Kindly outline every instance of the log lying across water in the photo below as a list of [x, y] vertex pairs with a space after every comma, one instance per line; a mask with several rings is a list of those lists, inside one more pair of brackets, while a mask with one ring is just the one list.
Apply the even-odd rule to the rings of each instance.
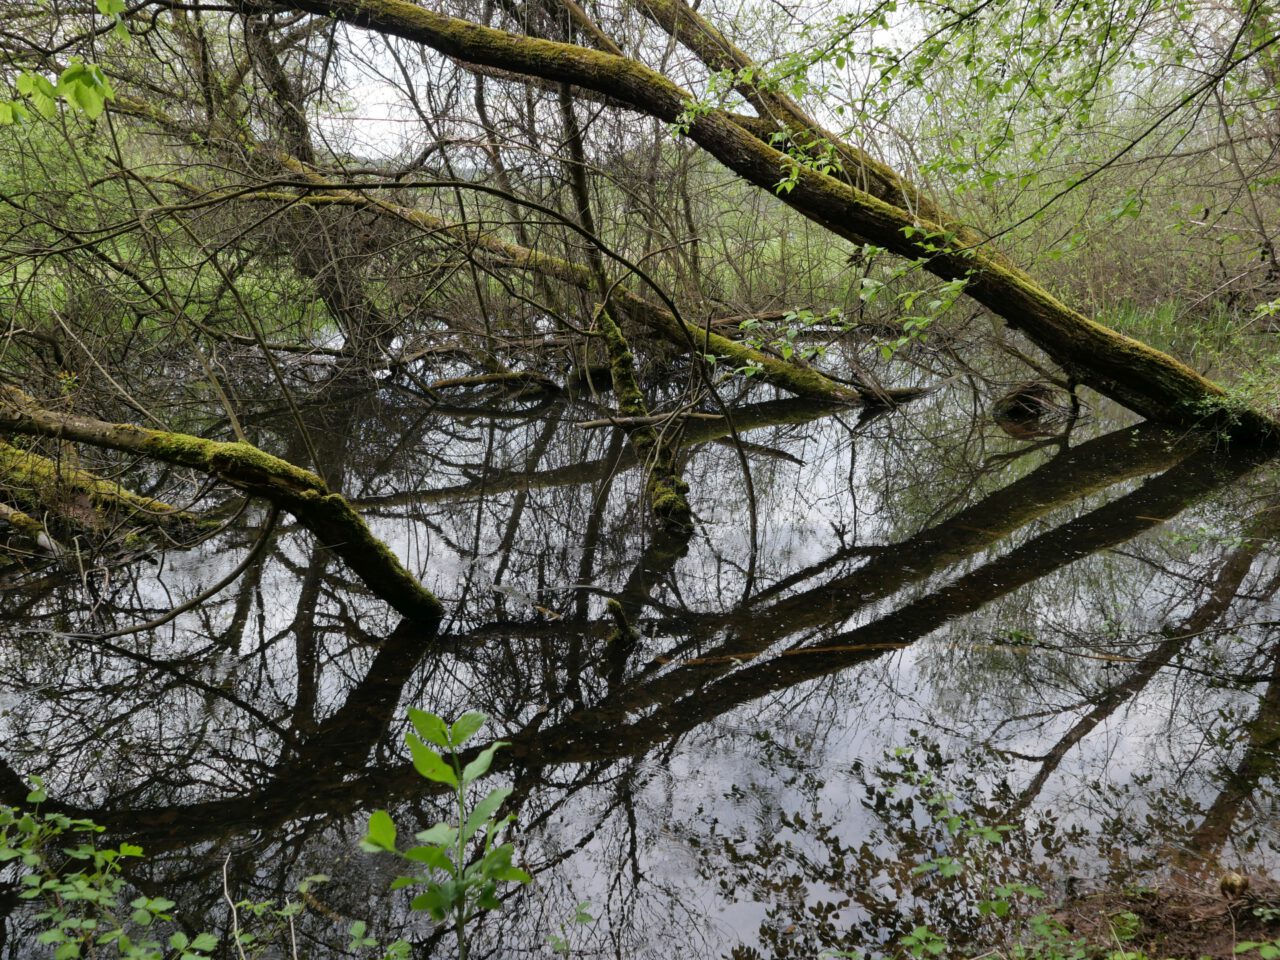
[[[964, 279], [967, 293], [1023, 333], [1080, 382], [1154, 421], [1183, 426], [1211, 426], [1247, 440], [1273, 435], [1280, 425], [1266, 414], [1234, 402], [1223, 389], [1169, 355], [1102, 325], [1067, 306], [988, 244], [957, 225], [907, 181], [852, 147], [841, 145], [842, 170], [826, 173], [804, 166], [761, 139], [760, 125], [702, 103], [666, 76], [630, 57], [557, 41], [515, 34], [444, 14], [404, 0], [290, 0], [283, 5], [416, 43], [458, 60], [535, 80], [572, 84], [669, 123], [679, 123], [699, 146], [747, 181], [771, 192], [784, 176], [791, 186], [779, 199], [803, 215], [849, 241], [871, 243], [909, 259], [920, 260], [925, 269], [946, 280]], [[707, 47], [708, 34], [696, 12], [673, 0], [670, 11], [652, 15], [660, 22], [694, 26], [693, 45]], [[774, 126], [778, 131], [792, 128], [801, 117], [788, 116]]]
[[0, 430], [59, 439], [146, 456], [176, 466], [195, 469], [215, 477], [253, 496], [268, 500], [295, 516], [324, 546], [333, 550], [370, 589], [415, 626], [434, 634], [444, 613], [439, 600], [412, 575], [341, 495], [330, 491], [320, 477], [246, 443], [214, 441], [186, 434], [113, 423], [74, 414], [47, 410], [13, 387], [0, 387]]

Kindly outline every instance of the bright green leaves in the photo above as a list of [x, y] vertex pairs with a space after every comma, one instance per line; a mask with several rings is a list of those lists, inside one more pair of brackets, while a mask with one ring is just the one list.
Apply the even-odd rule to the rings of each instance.
[[[738, 325], [744, 335], [743, 342], [756, 350], [776, 352], [783, 360], [790, 361], [794, 357], [807, 361], [824, 354], [826, 346], [819, 344], [801, 345], [804, 339], [824, 332], [834, 334], [848, 329], [846, 316], [839, 308], [833, 308], [820, 315], [809, 309], [797, 309], [786, 312], [780, 323], [766, 323], [758, 318], [748, 318]], [[734, 372], [750, 377], [763, 369], [757, 364], [749, 364], [738, 368]]]
[[362, 845], [365, 850], [392, 853], [416, 869], [392, 882], [392, 889], [419, 888], [410, 904], [412, 909], [427, 912], [437, 923], [451, 918], [465, 952], [465, 924], [479, 913], [500, 908], [498, 893], [502, 883], [528, 884], [532, 877], [513, 863], [514, 847], [510, 842], [500, 842], [500, 835], [513, 820], [513, 816], [499, 817], [498, 812], [513, 791], [505, 787], [492, 790], [472, 806], [469, 801], [469, 787], [488, 773], [498, 750], [509, 744], [499, 741], [486, 746], [464, 765], [458, 751], [482, 729], [488, 718], [480, 712], [466, 712], [451, 725], [435, 714], [412, 708], [408, 714], [413, 730], [405, 735], [415, 769], [426, 779], [450, 788], [459, 820], [455, 823], [441, 822], [414, 835], [418, 844], [402, 852], [397, 849], [395, 824], [384, 810], [372, 813]]
[[457, 788], [459, 785], [457, 774], [453, 767], [446, 762], [441, 755], [429, 747], [413, 734], [407, 734], [406, 740], [410, 750], [414, 767], [422, 777]]
[[433, 714], [411, 707], [408, 712], [410, 720], [418, 734], [422, 739], [439, 747], [447, 749], [450, 745], [449, 734], [449, 729], [441, 718]]
[[910, 956], [919, 959], [942, 956], [948, 949], [948, 942], [927, 926], [918, 924], [912, 931], [901, 938], [900, 945]]
[[125, 0], [96, 0], [96, 6], [100, 14], [113, 18], [114, 24], [112, 29], [117, 38], [126, 41], [131, 37], [122, 15], [126, 9]]
[[461, 746], [483, 727], [487, 719], [483, 713], [472, 711], [462, 715], [449, 729], [450, 744], [455, 747]]
[[498, 810], [512, 792], [510, 788], [498, 788], [493, 790], [473, 808], [463, 828], [463, 840], [468, 840], [483, 826], [489, 821], [493, 819]]
[[[100, 847], [95, 841], [103, 828], [89, 821], [35, 808], [48, 800], [43, 783], [34, 777], [27, 798], [32, 810], [0, 805], [0, 866], [16, 872], [19, 899], [29, 902], [28, 916], [36, 924], [32, 938], [44, 948], [40, 953], [61, 960], [77, 960], [84, 957], [118, 958], [134, 960], [208, 960], [221, 942], [211, 932], [192, 935], [178, 928], [174, 901], [159, 895], [134, 895], [121, 873], [123, 861], [143, 855], [142, 848], [125, 842], [116, 847]], [[282, 902], [239, 900], [230, 905], [239, 919], [224, 949], [227, 956], [297, 955], [285, 944], [312, 889], [330, 878], [316, 873], [299, 882], [296, 888], [301, 897]], [[381, 960], [408, 960], [411, 948], [403, 940], [381, 945], [366, 935], [366, 924], [358, 922], [351, 925], [352, 950], [375, 950], [360, 955]], [[396, 829], [386, 813], [372, 816], [369, 839], [375, 849], [395, 849]], [[510, 859], [498, 854], [496, 875]], [[453, 830], [444, 839], [457, 836]]]
[[[57, 113], [57, 106], [60, 99], [74, 111], [92, 120], [101, 115], [107, 101], [114, 99], [115, 94], [108, 79], [99, 66], [74, 58], [54, 82], [41, 74], [27, 71], [18, 74], [15, 85], [21, 100], [0, 101], [0, 125], [9, 125], [31, 119], [31, 110], [45, 119], [53, 119]], [[99, 0], [103, 2], [120, 2], [120, 0]]]
[[782, 177], [775, 185], [775, 192], [782, 196], [790, 193], [798, 183], [803, 171], [808, 170], [829, 176], [843, 170], [836, 145], [826, 138], [801, 135], [791, 131], [780, 131], [770, 135], [769, 143], [782, 153]]
[[386, 812], [379, 810], [371, 815], [366, 836], [362, 842], [362, 846], [370, 850], [395, 851], [396, 841], [397, 832], [395, 824]]
[[219, 942], [217, 937], [208, 933], [202, 933], [193, 938], [189, 938], [185, 933], [178, 931], [171, 935], [168, 941], [170, 948], [176, 952], [179, 960], [198, 960], [203, 955], [215, 949]]
[[505, 742], [499, 741], [486, 748], [473, 760], [467, 764], [463, 771], [462, 780], [464, 786], [468, 785], [486, 774], [490, 768], [496, 751], [502, 747], [509, 745]]
[[142, 896], [131, 901], [130, 905], [133, 909], [131, 919], [140, 926], [147, 927], [158, 920], [169, 920], [173, 918], [166, 912], [176, 905], [174, 901], [161, 897], [148, 897]]
[[[121, 874], [122, 861], [142, 854], [141, 848], [128, 843], [115, 847], [100, 847], [93, 841], [104, 829], [91, 822], [59, 814], [0, 806], [0, 864], [20, 865], [18, 898], [31, 903], [31, 917], [42, 925], [35, 938], [57, 960], [94, 956], [116, 956], [147, 960], [206, 960], [219, 940], [206, 932], [191, 938], [183, 932], [171, 932], [164, 947], [160, 927], [173, 924], [174, 901], [160, 896], [138, 896], [125, 902], [128, 887]], [[40, 805], [48, 799], [42, 782], [34, 778], [26, 803]]]
[[25, 72], [19, 75], [16, 85], [19, 93], [28, 99], [39, 114], [46, 119], [52, 119], [56, 114], [56, 104], [58, 92], [54, 85], [43, 75]]
[[[463, 715], [450, 727], [441, 718], [420, 710], [412, 709], [409, 715], [416, 732], [407, 734], [406, 739], [415, 768], [424, 778], [456, 788], [464, 788], [486, 774], [491, 766], [496, 751], [507, 744], [503, 742], [496, 742], [485, 749], [459, 772], [454, 752], [482, 728], [487, 719], [483, 713], [470, 712]], [[452, 763], [427, 744], [432, 744], [445, 750], [454, 759]]]
[[69, 104], [91, 119], [95, 119], [102, 113], [106, 101], [114, 98], [114, 92], [99, 66], [74, 59], [71, 63], [60, 75], [56, 91]]

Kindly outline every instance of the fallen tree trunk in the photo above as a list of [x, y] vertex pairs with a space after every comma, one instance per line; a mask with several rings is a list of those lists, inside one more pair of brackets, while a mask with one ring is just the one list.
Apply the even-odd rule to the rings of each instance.
[[[741, 367], [756, 369], [761, 380], [797, 396], [834, 403], [855, 403], [910, 399], [920, 394], [918, 389], [899, 390], [868, 387], [863, 391], [835, 382], [818, 371], [791, 363], [701, 327], [694, 327], [665, 308], [643, 298], [622, 284], [615, 284], [609, 299], [630, 317], [649, 328], [658, 336], [684, 351], [715, 355]], [[307, 178], [293, 185], [323, 191], [302, 198], [275, 190], [242, 196], [236, 199], [263, 199], [319, 205], [334, 204], [355, 206], [388, 214], [427, 231], [462, 236], [462, 227], [420, 210], [398, 205], [362, 193], [358, 187], [345, 188], [330, 182], [315, 172], [295, 166], [291, 168]], [[525, 270], [566, 283], [586, 291], [594, 291], [597, 284], [590, 268], [486, 234], [466, 234], [467, 255], [481, 257], [487, 265]]]
[[12, 532], [10, 536], [0, 541], [0, 545], [9, 549], [15, 548], [44, 556], [56, 556], [60, 551], [58, 545], [49, 537], [42, 524], [27, 514], [0, 501], [0, 531], [7, 529]]
[[56, 461], [35, 452], [21, 449], [0, 439], [0, 490], [9, 498], [29, 510], [51, 514], [67, 521], [72, 527], [98, 529], [124, 522], [172, 528], [195, 528], [204, 522], [196, 515], [156, 499], [139, 495], [122, 486], [118, 481], [104, 479], [68, 463]]
[[1231, 403], [1224, 390], [1170, 356], [1093, 321], [1067, 306], [986, 245], [969, 244], [946, 224], [924, 215], [929, 208], [908, 211], [862, 188], [804, 166], [760, 140], [725, 111], [705, 107], [667, 77], [631, 58], [568, 44], [513, 34], [423, 8], [405, 0], [292, 0], [286, 5], [415, 42], [452, 57], [541, 79], [575, 84], [608, 96], [659, 119], [684, 124], [691, 139], [747, 181], [770, 191], [786, 176], [793, 186], [780, 199], [797, 211], [840, 236], [858, 242], [869, 242], [910, 259], [919, 259], [929, 271], [946, 280], [965, 279], [967, 293], [1021, 331], [1080, 382], [1153, 420], [1186, 426], [1210, 424], [1253, 439], [1272, 433], [1278, 425], [1265, 414]]
[[18, 390], [0, 386], [0, 430], [66, 440], [140, 455], [210, 474], [252, 496], [262, 497], [288, 511], [313, 533], [323, 546], [333, 550], [376, 595], [417, 626], [433, 634], [443, 616], [442, 604], [401, 563], [340, 494], [330, 492], [320, 477], [246, 443], [214, 441], [190, 435], [102, 421], [87, 417], [47, 410]]

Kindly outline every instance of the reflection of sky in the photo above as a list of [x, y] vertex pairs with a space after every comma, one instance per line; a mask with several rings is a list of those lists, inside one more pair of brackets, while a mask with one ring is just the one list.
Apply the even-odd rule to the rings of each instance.
[[[724, 841], [745, 852], [777, 837], [793, 845], [789, 870], [828, 856], [813, 836], [780, 825], [784, 818], [821, 816], [843, 844], [857, 848], [882, 825], [863, 805], [865, 769], [919, 732], [957, 758], [969, 749], [1041, 754], [1070, 728], [1115, 667], [1066, 653], [998, 647], [1013, 630], [1048, 645], [1110, 652], [1109, 621], [1131, 635], [1186, 615], [1226, 547], [1177, 541], [1168, 530], [1222, 529], [1240, 492], [1220, 497], [1112, 553], [1088, 557], [935, 632], [927, 641], [728, 711], [642, 758], [617, 782], [625, 764], [609, 764], [603, 781], [567, 796], [554, 784], [535, 792], [521, 816], [526, 822], [563, 798], [563, 806], [520, 845], [533, 862], [568, 854], [538, 886], [592, 901], [637, 955], [664, 955], [684, 934], [707, 943], [690, 954], [714, 956], [729, 941], [752, 942], [769, 906], [744, 887], [721, 892]], [[236, 706], [74, 641], [21, 633], [3, 652], [6, 757], [19, 771], [48, 774], [56, 793], [75, 800], [138, 792], [147, 804], [230, 796], [262, 779], [280, 751], [276, 737]], [[1015, 460], [990, 475], [962, 472], [1011, 447], [994, 433], [964, 449], [922, 445], [891, 416], [855, 433], [835, 418], [747, 432], [744, 440], [785, 450], [802, 464], [752, 454], [759, 527], [757, 590], [826, 559], [843, 546], [894, 543], [1031, 470], [1043, 457]], [[1220, 709], [1236, 704], [1248, 717], [1254, 702], [1250, 693], [1208, 688], [1193, 676], [1164, 673], [1071, 750], [1031, 810], [1092, 828], [1117, 811], [1129, 819], [1163, 815], [1162, 790], [1205, 803], [1220, 786], [1217, 767], [1231, 748], [1208, 742]], [[242, 584], [152, 634], [118, 640], [123, 648], [168, 661], [200, 653], [188, 670], [214, 686], [225, 683], [270, 716], [289, 718], [298, 685], [300, 654], [292, 626], [311, 551], [291, 523], [262, 569], [238, 651], [214, 640], [232, 620]], [[377, 508], [372, 527], [454, 610], [471, 579], [456, 631], [493, 623], [498, 554], [515, 491]], [[429, 429], [391, 466], [375, 455], [348, 463], [348, 488], [409, 494], [476, 483], [487, 447], [496, 449], [486, 475], [572, 466], [605, 456], [607, 434], [566, 425], [535, 469], [527, 460], [539, 422], [507, 424], [492, 436], [483, 420], [472, 420], [437, 447]], [[687, 469], [701, 531], [676, 567], [678, 592], [665, 584], [654, 595], [665, 604], [697, 613], [731, 611], [741, 598], [750, 551], [746, 499], [735, 452], [713, 444], [698, 449]], [[524, 621], [536, 612], [526, 597], [566, 609], [599, 476], [584, 484], [531, 489], [511, 561], [502, 577], [507, 616]], [[563, 683], [568, 639], [550, 629], [543, 648], [512, 636], [426, 662], [402, 692], [403, 706], [422, 703], [447, 714], [503, 701], [502, 645], [508, 643], [531, 684], [550, 656]], [[395, 621], [333, 562], [316, 614], [319, 718], [332, 714], [369, 667], [376, 651], [350, 643], [344, 617], [383, 637]], [[139, 622], [223, 578], [243, 556], [243, 537], [229, 550], [222, 539], [131, 573], [119, 625]], [[622, 586], [646, 541], [634, 468], [614, 481], [604, 516], [594, 585], [610, 591]], [[984, 562], [982, 554], [862, 611], [847, 611], [813, 635], [817, 639], [866, 622]], [[1134, 480], [1034, 521], [994, 549], [996, 555], [1138, 485]], [[1015, 791], [1035, 772], [1032, 761], [1001, 758], [971, 770], [986, 791], [1005, 775]], [[677, 626], [655, 620], [630, 672], [687, 639]], [[630, 825], [614, 803], [625, 780], [634, 797], [639, 887], [629, 873]], [[1270, 640], [1269, 627], [1257, 627], [1226, 649], [1227, 667]], [[912, 418], [947, 426], [937, 397], [911, 410]], [[854, 557], [793, 588], [805, 590], [858, 567]], [[1089, 872], [1096, 856], [1086, 835], [1069, 850]], [[814, 875], [801, 886], [808, 898], [836, 896]], [[391, 762], [400, 751], [394, 731], [378, 749], [378, 762]], [[1246, 601], [1233, 616], [1268, 620], [1269, 602], [1255, 611]], [[580, 767], [548, 772], [553, 783], [572, 783]], [[597, 689], [588, 657], [586, 700]], [[1268, 577], [1256, 572], [1245, 584], [1254, 590]]]

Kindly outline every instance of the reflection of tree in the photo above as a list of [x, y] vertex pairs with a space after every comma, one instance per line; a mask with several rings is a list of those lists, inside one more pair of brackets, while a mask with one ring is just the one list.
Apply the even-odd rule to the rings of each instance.
[[[232, 879], [265, 896], [296, 874], [324, 869], [326, 852], [352, 847], [349, 820], [371, 806], [389, 804], [409, 823], [434, 820], [436, 798], [406, 762], [397, 740], [406, 702], [448, 713], [472, 705], [492, 713], [512, 746], [500, 756], [526, 830], [549, 838], [530, 864], [550, 890], [583, 850], [605, 851], [597, 879], [610, 905], [615, 952], [641, 951], [638, 930], [678, 910], [679, 890], [649, 876], [660, 773], [688, 740], [776, 701], [802, 712], [812, 691], [828, 691], [830, 710], [869, 694], [858, 680], [946, 626], [1095, 553], [1133, 540], [1245, 474], [1251, 461], [1211, 456], [1200, 444], [1144, 428], [1121, 431], [1058, 453], [1010, 483], [896, 543], [834, 543], [826, 556], [792, 570], [769, 559], [761, 584], [743, 604], [739, 587], [703, 574], [725, 568], [699, 535], [637, 529], [635, 470], [618, 434], [541, 421], [439, 417], [452, 434], [448, 443], [354, 442], [376, 428], [434, 436], [410, 412], [348, 402], [338, 409], [308, 411], [308, 431], [322, 445], [330, 484], [377, 511], [407, 511], [406, 527], [431, 540], [422, 554], [451, 571], [439, 591], [452, 606], [455, 631], [435, 640], [406, 623], [392, 629], [384, 608], [303, 532], [285, 526], [234, 588], [161, 629], [115, 639], [67, 638], [78, 594], [64, 583], [37, 583], [21, 605], [33, 633], [0, 666], [12, 687], [47, 691], [20, 703], [8, 722], [25, 737], [8, 743], [0, 787], [10, 801], [26, 793], [15, 771], [52, 772], [58, 803], [142, 842], [161, 857], [156, 883], [166, 877], [215, 917], [214, 879], [228, 850]], [[788, 911], [778, 906], [763, 944], [780, 957], [851, 942], [844, 898], [888, 927], [904, 921], [869, 878], [888, 869], [825, 815], [778, 812], [800, 843], [756, 847], [779, 871], [777, 895], [803, 909], [816, 926], [799, 938], [782, 936]], [[794, 436], [820, 435], [892, 456], [875, 420], [850, 429], [820, 419], [821, 409], [787, 402], [747, 407], [737, 423], [768, 468], [804, 476], [804, 468], [774, 454]], [[1259, 527], [1225, 562], [1201, 611], [1182, 621], [1179, 636], [1201, 630], [1229, 608], [1266, 531]], [[154, 610], [171, 581], [125, 567], [127, 585], [97, 611], [98, 622], [128, 626]], [[703, 445], [724, 436], [722, 424], [692, 421], [683, 436], [690, 470], [722, 470], [702, 478], [729, 488], [737, 465]], [[324, 903], [354, 916], [369, 912], [363, 865], [351, 864]], [[804, 752], [775, 753], [770, 778], [805, 767]], [[1103, 697], [1113, 710], [1145, 684], [1119, 683]], [[213, 550], [182, 569], [193, 593]], [[529, 912], [511, 936], [539, 939]], [[807, 892], [823, 885], [847, 892], [808, 902]], [[617, 598], [618, 619], [600, 609], [599, 595]], [[805, 861], [805, 843], [827, 850], [821, 863]], [[226, 543], [251, 544], [252, 530], [224, 534]], [[697, 839], [696, 820], [670, 832]], [[1171, 656], [1133, 668], [1157, 673]]]
[[[1187, 615], [1176, 624], [1168, 624], [1162, 631], [1164, 639], [1126, 669], [1124, 677], [1097, 693], [1089, 710], [1041, 757], [1031, 758], [1039, 764], [1038, 770], [1022, 792], [1012, 812], [1016, 814], [1033, 802], [1068, 753], [1101, 724], [1111, 718], [1120, 707], [1141, 693], [1154, 678], [1184, 652], [1188, 644], [1198, 639], [1228, 612], [1240, 595], [1242, 585], [1258, 557], [1280, 530], [1280, 510], [1268, 506], [1244, 527], [1245, 542], [1224, 557], [1215, 576], [1206, 586], [1204, 599]], [[1278, 585], [1273, 584], [1267, 596], [1257, 598], [1265, 601]]]

